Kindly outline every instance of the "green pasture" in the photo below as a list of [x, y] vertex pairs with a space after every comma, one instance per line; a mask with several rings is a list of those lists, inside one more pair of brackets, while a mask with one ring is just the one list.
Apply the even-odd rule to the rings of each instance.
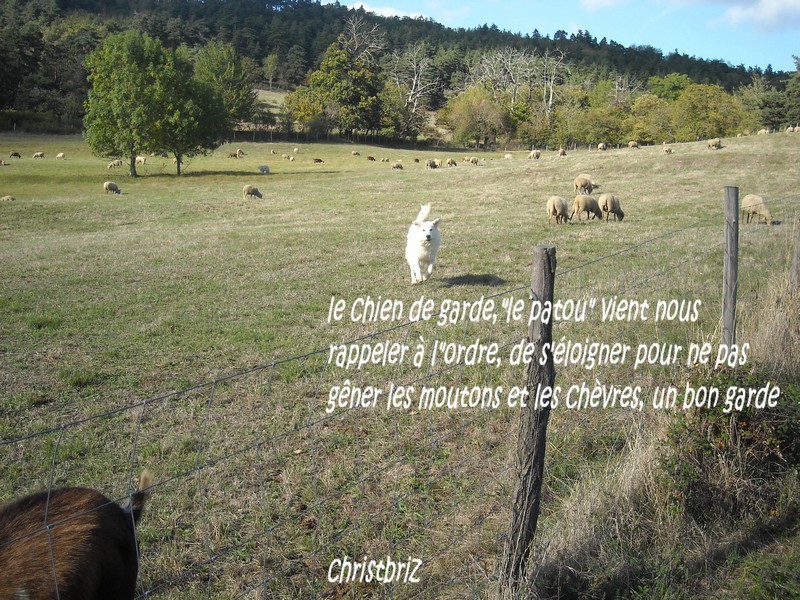
[[[397, 149], [354, 143], [231, 142], [208, 156], [188, 160], [177, 178], [171, 158], [149, 157], [135, 179], [123, 168], [106, 168], [111, 158], [93, 156], [81, 138], [0, 134], [0, 195], [14, 195], [15, 201], [0, 203], [0, 439], [14, 439], [254, 367], [299, 356], [381, 330], [389, 323], [327, 322], [330, 297], [400, 299], [408, 306], [418, 297], [472, 301], [519, 287], [516, 297], [526, 299], [534, 245], [555, 244], [558, 258], [557, 298], [701, 299], [700, 319], [695, 322], [559, 323], [556, 338], [670, 342], [719, 341], [723, 242], [722, 187], [735, 186], [768, 200], [774, 225], [741, 225], [739, 280], [740, 340], [753, 340], [752, 365], [774, 351], [758, 341], [760, 306], [770, 286], [785, 276], [791, 262], [800, 203], [796, 174], [800, 136], [783, 134], [726, 139], [721, 150], [707, 150], [705, 141], [672, 145], [672, 155], [654, 147], [569, 151], [565, 158], [546, 150], [537, 162], [515, 153], [449, 149]], [[500, 556], [512, 482], [493, 473], [513, 459], [518, 413], [504, 409], [476, 424], [490, 449], [451, 479], [437, 479], [433, 491], [419, 482], [470, 442], [470, 424], [464, 436], [386, 474], [405, 503], [386, 504], [380, 479], [367, 481], [338, 512], [319, 506], [310, 529], [307, 510], [321, 494], [334, 494], [352, 475], [341, 470], [351, 452], [373, 465], [449, 426], [452, 415], [369, 417], [353, 426], [347, 414], [325, 436], [326, 456], [311, 455], [298, 439], [274, 448], [277, 463], [255, 474], [246, 467], [262, 460], [261, 447], [203, 473], [201, 482], [174, 482], [154, 494], [143, 528], [143, 554], [158, 554], [141, 568], [145, 588], [184, 569], [181, 542], [194, 534], [186, 503], [205, 486], [214, 489], [204, 502], [214, 516], [200, 525], [206, 543], [223, 545], [302, 512], [287, 538], [272, 536], [276, 557], [245, 546], [213, 575], [215, 597], [238, 597], [242, 576], [296, 563], [326, 568], [329, 554], [306, 555], [354, 513], [402, 512], [406, 520], [391, 527], [413, 531], [416, 517], [434, 514], [436, 505], [490, 486], [479, 501], [496, 508], [486, 522], [488, 533], [468, 549], [477, 562], [463, 565], [462, 587], [445, 587], [453, 597], [486, 592]], [[218, 414], [205, 407], [211, 396], [203, 391], [187, 393], [146, 419], [121, 413], [87, 436], [52, 436], [0, 447], [0, 501], [47, 485], [54, 454], [69, 465], [55, 474], [55, 483], [91, 485], [122, 496], [137, 417], [143, 433], [136, 465], [149, 464], [158, 476], [176, 475], [270, 431], [299, 428], [313, 416], [323, 416], [328, 385], [352, 374], [331, 373], [318, 380], [325, 359], [289, 362], [284, 370], [213, 388], [225, 407]], [[650, 456], [629, 441], [635, 428], [656, 426], [640, 416], [605, 412], [554, 414], [544, 536], [556, 536], [577, 508], [566, 504], [599, 464], [609, 467], [621, 443], [637, 460]], [[621, 199], [624, 222], [577, 221], [548, 225], [544, 205], [551, 194], [573, 200], [572, 180], [585, 172]], [[442, 244], [433, 278], [413, 287], [403, 253], [408, 226], [426, 201], [441, 220]], [[644, 385], [684, 383], [683, 369], [622, 366], [599, 373], [559, 368], [560, 382], [602, 379]], [[452, 340], [525, 335], [525, 324], [513, 323], [486, 329], [478, 325], [435, 332]], [[291, 582], [274, 583], [273, 597], [299, 597], [326, 587], [290, 568]], [[250, 493], [273, 498], [269, 514], [254, 512], [244, 525], [231, 525], [227, 513], [248, 513]], [[354, 545], [383, 551], [388, 529], [370, 522]], [[447, 546], [445, 531], [409, 536], [420, 553], [432, 541]], [[501, 369], [491, 385], [523, 385], [524, 371]], [[430, 566], [428, 576], [439, 581], [463, 555]], [[362, 382], [391, 380], [397, 373], [378, 369], [358, 375]], [[475, 368], [458, 375], [462, 382], [485, 382], [486, 369]], [[456, 159], [458, 167], [426, 170], [427, 158]], [[263, 199], [242, 197], [244, 184], [258, 185]], [[190, 598], [186, 588], [165, 590], [156, 597]], [[120, 185], [121, 195], [103, 193], [107, 179]], [[353, 597], [368, 597], [375, 589], [353, 589]], [[462, 161], [473, 154], [480, 159], [476, 167]], [[227, 157], [239, 147], [245, 152], [240, 160]], [[274, 498], [264, 491], [275, 483]]]

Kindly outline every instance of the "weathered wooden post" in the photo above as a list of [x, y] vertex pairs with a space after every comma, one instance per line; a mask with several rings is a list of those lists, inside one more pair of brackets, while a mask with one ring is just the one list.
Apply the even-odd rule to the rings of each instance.
[[[537, 359], [528, 364], [526, 386], [528, 392], [528, 405], [521, 413], [517, 452], [517, 470], [518, 478], [515, 488], [512, 513], [500, 576], [500, 597], [507, 599], [515, 598], [524, 582], [531, 543], [535, 533], [539, 514], [545, 455], [546, 431], [550, 413], [550, 406], [532, 407], [537, 389], [552, 388], [555, 380], [555, 371], [551, 353], [548, 349], [546, 363], [542, 366]], [[555, 246], [537, 245], [534, 250], [531, 291], [531, 303], [552, 304], [556, 266]], [[543, 346], [552, 342], [552, 322], [539, 319], [529, 323], [528, 341], [536, 345], [533, 356], [540, 356], [545, 352]]]
[[723, 279], [722, 336], [723, 344], [730, 346], [735, 343], [736, 311], [736, 304], [738, 285], [738, 208], [739, 204], [738, 197], [738, 187], [724, 186], [725, 227], [725, 245]]

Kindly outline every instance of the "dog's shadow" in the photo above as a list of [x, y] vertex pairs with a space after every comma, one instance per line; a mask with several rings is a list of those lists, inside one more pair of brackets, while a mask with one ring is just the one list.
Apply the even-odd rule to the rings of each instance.
[[506, 280], [493, 274], [467, 274], [463, 275], [440, 279], [446, 286], [451, 287], [469, 285], [478, 285], [490, 287], [500, 286], [506, 283]]

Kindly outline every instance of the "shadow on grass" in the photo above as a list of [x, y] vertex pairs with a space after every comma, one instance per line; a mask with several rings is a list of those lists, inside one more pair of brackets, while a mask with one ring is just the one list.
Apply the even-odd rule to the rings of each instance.
[[479, 285], [491, 287], [499, 286], [505, 284], [507, 281], [493, 274], [468, 274], [464, 275], [441, 279], [446, 286], [453, 287], [467, 285]]

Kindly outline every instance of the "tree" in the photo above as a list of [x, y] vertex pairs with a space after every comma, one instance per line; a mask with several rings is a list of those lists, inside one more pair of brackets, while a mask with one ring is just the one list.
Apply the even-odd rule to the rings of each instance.
[[268, 83], [270, 89], [272, 89], [274, 80], [276, 79], [279, 69], [279, 56], [276, 54], [270, 54], [263, 59], [262, 64], [263, 74]]
[[741, 122], [741, 109], [734, 99], [718, 85], [692, 84], [684, 89], [673, 105], [673, 115], [678, 141], [693, 141], [705, 138], [719, 137], [735, 131]]
[[650, 92], [662, 99], [669, 101], [673, 101], [677, 99], [683, 90], [693, 83], [692, 79], [687, 75], [679, 73], [670, 73], [663, 77], [653, 76], [648, 79], [647, 86]]
[[645, 93], [637, 98], [631, 107], [630, 126], [630, 139], [646, 143], [657, 143], [673, 141], [674, 135], [668, 102], [651, 93]]
[[199, 50], [195, 59], [195, 75], [198, 80], [210, 84], [222, 97], [227, 115], [228, 129], [233, 129], [237, 123], [251, 121], [256, 109], [257, 95], [253, 88], [255, 76], [253, 70], [246, 67], [247, 63], [239, 58], [233, 45], [221, 42], [211, 42]]
[[794, 56], [796, 72], [792, 74], [787, 83], [785, 91], [786, 95], [786, 110], [789, 123], [795, 125], [800, 124], [800, 57]]
[[[384, 90], [387, 103], [384, 107], [384, 114], [394, 122], [392, 127], [400, 137], [417, 133], [423, 125], [425, 118], [425, 110], [429, 107], [431, 98], [441, 86], [441, 82], [436, 76], [433, 66], [433, 61], [427, 54], [424, 44], [419, 43], [408, 46], [403, 52], [395, 51], [390, 58], [388, 77], [390, 90]], [[390, 114], [386, 112], [389, 105], [394, 107]]]
[[130, 176], [137, 176], [135, 158], [139, 152], [170, 149], [176, 157], [178, 174], [182, 158], [216, 147], [221, 132], [219, 124], [224, 124], [222, 102], [211, 87], [192, 78], [192, 66], [185, 53], [165, 49], [160, 42], [145, 34], [134, 30], [108, 37], [103, 44], [87, 57], [88, 79], [91, 85], [84, 118], [85, 138], [94, 153], [103, 156], [128, 156], [130, 163]]
[[473, 86], [450, 101], [441, 115], [442, 122], [453, 131], [455, 140], [462, 143], [474, 143], [475, 147], [479, 147], [483, 141], [484, 145], [495, 138], [504, 129], [502, 108], [496, 103], [488, 90], [479, 86]]

